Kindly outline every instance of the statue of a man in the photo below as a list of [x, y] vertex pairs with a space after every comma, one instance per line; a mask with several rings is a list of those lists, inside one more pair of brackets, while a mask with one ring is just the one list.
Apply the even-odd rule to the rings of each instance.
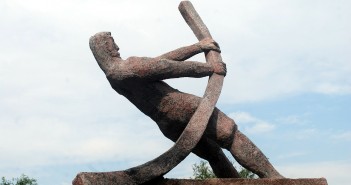
[[[115, 43], [109, 32], [103, 32], [97, 34], [90, 38], [90, 47], [99, 65], [106, 75], [108, 80], [115, 91], [124, 96], [145, 114], [155, 121], [162, 132], [165, 136], [175, 142], [178, 138], [194, 113], [202, 98], [189, 94], [185, 93], [173, 88], [163, 81], [164, 79], [184, 77], [195, 77], [197, 78], [209, 76], [214, 73], [226, 75], [226, 68], [224, 63], [218, 63], [213, 66], [209, 64], [205, 63], [190, 61], [184, 61], [197, 54], [211, 50], [221, 52], [217, 43], [211, 39], [205, 39], [195, 44], [177, 49], [154, 58], [142, 57], [130, 57], [124, 60], [120, 57], [119, 48]], [[283, 178], [274, 168], [262, 152], [243, 134], [238, 129], [234, 121], [217, 108], [215, 108], [203, 137], [193, 152], [200, 157], [208, 160], [216, 175], [221, 175], [223, 170], [222, 166], [227, 165], [228, 161], [223, 162], [222, 159], [226, 159], [220, 148], [226, 148], [241, 165], [255, 173], [262, 178]]]

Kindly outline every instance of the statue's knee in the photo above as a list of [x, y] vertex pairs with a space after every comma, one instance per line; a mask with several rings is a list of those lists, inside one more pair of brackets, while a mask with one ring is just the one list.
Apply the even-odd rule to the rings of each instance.
[[237, 125], [235, 124], [234, 120], [231, 119], [227, 117], [220, 123], [217, 135], [220, 142], [221, 140], [221, 143], [220, 143], [223, 148], [227, 148], [227, 149], [231, 147], [234, 137], [234, 133], [235, 133], [237, 129]]
[[215, 135], [215, 139], [221, 147], [226, 148], [230, 148], [234, 138], [234, 134], [237, 129], [237, 125], [235, 124], [234, 120], [230, 118], [223, 113], [217, 109], [215, 109], [213, 116], [210, 121], [211, 124], [208, 126], [213, 129], [211, 129], [213, 135], [214, 134]]

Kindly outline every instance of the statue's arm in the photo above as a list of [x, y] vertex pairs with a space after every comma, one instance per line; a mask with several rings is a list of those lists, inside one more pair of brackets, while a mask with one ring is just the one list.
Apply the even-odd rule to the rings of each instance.
[[[121, 59], [119, 56], [118, 48], [109, 32], [102, 32], [96, 34], [90, 38], [90, 47], [100, 67], [110, 79], [121, 80], [131, 79], [146, 80], [161, 80], [170, 78], [189, 77], [203, 77], [208, 76], [214, 73], [222, 74], [226, 74], [225, 64], [223, 63], [216, 64], [213, 66], [207, 63], [193, 62], [192, 61], [180, 62], [174, 60], [170, 60], [171, 54], [165, 54], [164, 57], [151, 58], [141, 57], [131, 57], [126, 60]], [[201, 50], [219, 50], [218, 46], [212, 39], [204, 39], [198, 43], [200, 43]], [[185, 52], [185, 53], [172, 55], [175, 58], [182, 59], [190, 56], [192, 52]], [[192, 47], [190, 49], [196, 49]]]
[[167, 59], [177, 61], [182, 61], [186, 60], [195, 55], [199, 53], [204, 52], [211, 50], [214, 50], [220, 52], [220, 49], [218, 45], [214, 40], [210, 39], [204, 39], [197, 43], [189, 46], [182, 47], [172, 51], [166, 53], [160, 56], [156, 57], [156, 59]]
[[224, 63], [214, 66], [207, 63], [196, 62], [192, 61], [188, 61], [180, 62], [172, 60], [164, 59], [143, 58], [137, 57], [131, 57], [124, 61], [112, 66], [109, 71], [106, 75], [111, 79], [122, 80], [134, 79], [139, 80], [148, 80], [148, 81], [169, 79], [172, 78], [189, 77], [193, 77], [198, 78], [208, 76], [214, 73], [222, 74], [226, 73], [225, 65]]

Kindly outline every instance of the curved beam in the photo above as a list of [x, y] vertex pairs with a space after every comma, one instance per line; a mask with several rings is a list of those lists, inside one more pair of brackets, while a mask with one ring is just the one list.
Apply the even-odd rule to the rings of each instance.
[[[175, 167], [189, 155], [201, 138], [206, 128], [220, 94], [223, 83], [223, 76], [215, 74], [213, 74], [209, 79], [203, 98], [196, 111], [190, 120], [187, 126], [172, 148], [171, 148], [160, 156], [151, 161], [137, 167], [132, 168], [125, 171], [128, 175], [138, 183], [146, 182], [165, 174]], [[205, 38], [212, 38], [209, 31], [194, 8], [190, 1], [182, 1], [179, 6], [179, 10], [183, 17], [198, 39], [201, 40]], [[221, 57], [219, 52], [211, 51], [206, 54], [206, 61], [210, 63], [221, 62]]]

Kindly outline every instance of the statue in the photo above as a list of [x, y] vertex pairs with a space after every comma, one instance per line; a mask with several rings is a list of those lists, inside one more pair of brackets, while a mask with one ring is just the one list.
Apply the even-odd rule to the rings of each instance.
[[[241, 165], [255, 173], [261, 178], [279, 179], [284, 178], [271, 164], [263, 153], [244, 134], [239, 131], [235, 122], [217, 108], [214, 107], [219, 95], [223, 78], [226, 74], [226, 65], [221, 61], [219, 46], [211, 37], [207, 29], [193, 8], [189, 1], [182, 1], [179, 8], [184, 18], [200, 41], [192, 45], [179, 48], [154, 58], [144, 57], [130, 57], [124, 60], [120, 57], [119, 49], [109, 31], [98, 33], [90, 38], [90, 47], [98, 64], [106, 76], [112, 87], [116, 92], [125, 97], [141, 111], [155, 121], [163, 134], [176, 143], [172, 148], [157, 158], [145, 164], [124, 171], [95, 173], [80, 173], [74, 181], [74, 185], [103, 184], [114, 184], [110, 182], [118, 184], [142, 184], [158, 178], [165, 174], [179, 163], [191, 152], [208, 161], [217, 177], [224, 178], [239, 178], [238, 173], [222, 151], [221, 148], [227, 149]], [[200, 78], [210, 76], [210, 81], [203, 99], [199, 97], [174, 89], [162, 80], [171, 78], [190, 77]], [[206, 54], [207, 63], [186, 60], [193, 56], [202, 52]]]
[[[212, 65], [205, 63], [189, 61], [185, 60], [200, 52], [219, 51], [217, 43], [210, 39], [205, 39], [195, 44], [189, 46], [183, 47], [154, 58], [140, 57], [130, 57], [125, 60], [120, 58], [119, 49], [108, 32], [103, 32], [95, 35], [90, 39], [90, 46], [99, 65], [106, 75], [108, 80], [115, 91], [124, 96], [140, 110], [156, 122], [158, 126], [164, 135], [173, 141], [177, 140], [192, 116], [200, 102], [201, 98], [193, 95], [181, 92], [173, 88], [163, 81], [164, 79], [184, 77], [202, 77], [209, 76], [213, 73], [226, 75], [225, 63], [219, 63]], [[248, 138], [239, 131], [234, 121], [216, 108], [211, 117], [203, 137], [200, 142], [194, 149], [195, 154], [209, 161], [216, 174], [220, 176], [221, 172], [216, 170], [216, 166], [222, 166], [220, 161], [215, 160], [220, 147], [229, 150], [238, 162], [261, 177], [268, 178], [281, 178], [282, 176], [276, 171], [263, 154]]]

